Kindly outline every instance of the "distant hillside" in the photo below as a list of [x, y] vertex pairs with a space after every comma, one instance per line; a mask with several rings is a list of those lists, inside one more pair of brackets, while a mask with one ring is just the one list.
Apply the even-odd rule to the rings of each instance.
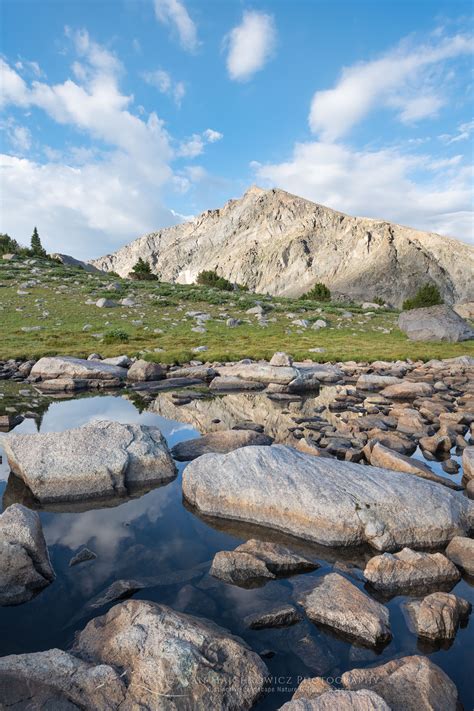
[[114, 253], [90, 262], [97, 268], [127, 276], [140, 256], [148, 262], [161, 281], [193, 283], [201, 270], [212, 269], [231, 281], [246, 285], [252, 290], [275, 295], [298, 296], [310, 289], [315, 282], [322, 282], [329, 286], [334, 295], [349, 299], [366, 301], [379, 297], [395, 306], [400, 306], [404, 299], [414, 294], [419, 286], [428, 281], [436, 283], [447, 302], [474, 301], [474, 248], [456, 240], [379, 220], [349, 216], [277, 189], [268, 190], [252, 187], [239, 200], [230, 200], [220, 209], [206, 211], [193, 220], [143, 236]]

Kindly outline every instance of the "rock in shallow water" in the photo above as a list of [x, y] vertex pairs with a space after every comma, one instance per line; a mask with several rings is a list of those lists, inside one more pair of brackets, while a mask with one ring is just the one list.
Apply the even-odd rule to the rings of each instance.
[[117, 422], [97, 421], [79, 428], [58, 432], [7, 436], [4, 441], [5, 452], [12, 471], [23, 480], [38, 500], [42, 502], [69, 501], [126, 495], [132, 486], [156, 485], [169, 481], [175, 477], [176, 469], [159, 428], [133, 424], [125, 425]]
[[405, 607], [412, 627], [419, 636], [433, 640], [453, 639], [461, 621], [470, 614], [471, 606], [469, 602], [453, 594], [442, 592], [435, 592], [422, 599], [408, 602]]
[[288, 533], [297, 537], [327, 545], [357, 545], [366, 542], [378, 550], [396, 550], [404, 546], [431, 547], [442, 545], [455, 536], [465, 534], [474, 523], [474, 505], [461, 494], [409, 474], [306, 455], [286, 446], [276, 445], [270, 447], [245, 447], [224, 455], [214, 454], [204, 455], [187, 466], [183, 475], [183, 492], [185, 497], [198, 511], [210, 516], [254, 523]]
[[462, 490], [463, 487], [441, 476], [436, 475], [424, 462], [406, 456], [388, 448], [377, 442], [373, 447], [370, 454], [370, 463], [374, 466], [378, 466], [415, 475], [421, 478], [427, 479], [456, 490]]
[[457, 566], [471, 576], [474, 576], [474, 539], [466, 537], [457, 536], [450, 542], [446, 550], [446, 556]]
[[183, 709], [235, 711], [249, 709], [260, 695], [267, 669], [260, 657], [249, 649], [243, 641], [210, 621], [175, 612], [166, 606], [144, 601], [127, 601], [112, 608], [106, 615], [92, 620], [78, 636], [69, 654], [58, 650], [0, 658], [0, 702], [24, 710], [31, 708], [32, 698], [43, 703], [42, 708], [72, 709], [85, 708], [95, 711], [111, 711], [143, 709]]
[[342, 675], [342, 683], [344, 687], [351, 690], [364, 689], [372, 690], [383, 698], [392, 711], [457, 711], [457, 691], [456, 687], [447, 674], [427, 658], [415, 655], [400, 658], [378, 666], [361, 669], [356, 669], [346, 672]]
[[92, 360], [91, 361], [77, 358], [64, 356], [57, 356], [55, 357], [42, 357], [33, 367], [29, 376], [34, 379], [39, 378], [42, 380], [49, 380], [58, 378], [89, 379], [99, 379], [103, 380], [122, 379], [126, 378], [127, 374], [126, 368], [104, 363], [100, 361]]
[[281, 707], [279, 711], [390, 711], [390, 708], [380, 696], [372, 691], [366, 690], [351, 691], [331, 689], [320, 695], [309, 699], [299, 695], [296, 699], [289, 701]]
[[0, 605], [14, 605], [26, 602], [33, 598], [38, 592], [48, 585], [55, 579], [38, 514], [19, 504], [14, 504], [8, 508], [0, 516]]
[[235, 449], [254, 445], [267, 446], [272, 445], [273, 439], [265, 434], [249, 430], [230, 430], [224, 431], [211, 432], [201, 437], [180, 442], [173, 447], [171, 451], [173, 457], [179, 461], [189, 461], [208, 453], [227, 453]]
[[320, 566], [281, 545], [252, 539], [237, 547], [234, 551], [221, 551], [216, 554], [213, 560], [210, 572], [213, 576], [226, 582], [244, 587], [252, 587], [260, 585], [270, 579], [274, 579], [278, 576], [292, 575], [312, 571]]
[[313, 622], [320, 623], [356, 639], [364, 644], [371, 646], [387, 643], [391, 638], [388, 609], [368, 596], [345, 578], [337, 573], [331, 573], [318, 580], [315, 587], [305, 596], [300, 601], [308, 616]]
[[378, 590], [389, 593], [393, 593], [413, 589], [424, 589], [432, 587], [453, 584], [460, 579], [460, 573], [450, 560], [440, 553], [431, 554], [422, 552], [416, 552], [405, 547], [403, 550], [395, 554], [387, 553], [371, 558], [368, 562], [364, 571], [365, 578]]

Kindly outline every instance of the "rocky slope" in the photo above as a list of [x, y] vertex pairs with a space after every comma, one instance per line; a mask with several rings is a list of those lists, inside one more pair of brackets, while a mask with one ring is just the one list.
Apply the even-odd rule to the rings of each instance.
[[473, 274], [474, 270], [474, 249], [466, 244], [436, 234], [419, 231], [380, 220], [352, 217], [277, 189], [268, 190], [252, 187], [239, 200], [231, 200], [220, 209], [206, 211], [191, 221], [141, 237], [116, 252], [93, 261], [96, 268], [126, 276], [140, 257], [149, 261], [154, 271], [162, 281], [192, 283], [202, 269], [213, 269], [231, 281], [247, 285], [250, 289], [262, 293], [290, 296], [301, 295], [319, 281], [326, 283], [337, 296], [366, 301], [378, 296], [397, 307], [425, 281], [435, 282], [448, 303], [474, 300]]

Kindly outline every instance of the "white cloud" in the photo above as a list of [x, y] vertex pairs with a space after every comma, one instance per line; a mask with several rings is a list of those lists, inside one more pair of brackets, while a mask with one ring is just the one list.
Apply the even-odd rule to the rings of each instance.
[[193, 134], [189, 139], [181, 143], [178, 151], [179, 155], [183, 157], [193, 158], [203, 153], [204, 149], [204, 142], [203, 137], [199, 134]]
[[202, 154], [206, 143], [215, 143], [223, 138], [223, 134], [208, 127], [202, 134], [195, 133], [190, 138], [185, 141], [181, 142], [178, 152], [178, 155], [182, 157], [193, 158]]
[[277, 34], [273, 16], [255, 11], [245, 11], [241, 24], [233, 28], [224, 40], [228, 46], [227, 67], [230, 78], [237, 81], [247, 81], [258, 71], [262, 68], [271, 57], [275, 48]]
[[223, 138], [223, 134], [219, 132], [209, 128], [204, 131], [204, 135], [208, 142], [213, 143], [218, 141], [222, 139]]
[[177, 33], [182, 47], [186, 50], [192, 52], [196, 50], [199, 45], [196, 26], [185, 7], [183, 3], [179, 0], [154, 0], [155, 14], [158, 20], [164, 24], [172, 26]]
[[183, 82], [178, 82], [174, 83], [171, 76], [167, 71], [160, 69], [157, 70], [145, 72], [141, 75], [146, 83], [158, 89], [161, 93], [169, 95], [173, 98], [176, 104], [180, 106], [186, 92], [185, 86]]
[[180, 81], [175, 84], [173, 91], [173, 95], [175, 102], [178, 106], [181, 106], [182, 99], [184, 98], [186, 91], [185, 84]]
[[421, 45], [411, 49], [403, 42], [399, 47], [372, 61], [360, 63], [344, 69], [339, 80], [334, 88], [316, 92], [312, 101], [309, 119], [310, 128], [324, 140], [335, 140], [342, 137], [373, 109], [382, 106], [397, 106], [401, 121], [413, 121], [435, 114], [444, 103], [444, 99], [431, 85], [429, 69], [446, 61], [472, 52], [472, 41], [470, 37], [457, 35], [438, 39], [436, 43]]
[[[288, 161], [277, 164], [252, 164], [258, 180], [266, 185], [276, 186], [324, 205], [355, 215], [379, 218], [472, 241], [471, 167], [459, 165], [459, 159], [437, 162], [429, 156], [417, 155], [407, 155], [395, 149], [377, 150], [356, 150], [345, 145], [315, 141], [296, 144], [292, 156]], [[423, 172], [423, 180], [418, 180], [419, 172]]]
[[468, 140], [474, 131], [474, 121], [470, 121], [459, 125], [457, 133], [453, 135], [447, 134], [443, 134], [439, 137], [444, 143], [449, 144], [455, 143], [461, 141]]
[[27, 127], [19, 125], [11, 118], [0, 123], [0, 129], [4, 131], [11, 147], [14, 152], [23, 155], [31, 148], [32, 140], [31, 133]]
[[[51, 251], [69, 251], [81, 258], [95, 256], [160, 225], [176, 223], [176, 218], [160, 201], [160, 191], [171, 182], [173, 172], [170, 165], [175, 156], [172, 141], [161, 120], [154, 112], [141, 118], [131, 112], [132, 98], [121, 93], [118, 80], [124, 68], [115, 56], [91, 40], [87, 32], [73, 33], [67, 30], [78, 54], [83, 71], [76, 74], [76, 81], [69, 78], [62, 83], [51, 85], [37, 80], [28, 85], [13, 69], [3, 62], [4, 103], [42, 110], [57, 123], [77, 129], [89, 145], [73, 147], [61, 152], [45, 146], [43, 150], [49, 162], [43, 164], [13, 155], [2, 156], [2, 228], [20, 240], [31, 233], [31, 225], [38, 224], [45, 246]], [[25, 148], [29, 138], [27, 133], [17, 130], [13, 135]]]

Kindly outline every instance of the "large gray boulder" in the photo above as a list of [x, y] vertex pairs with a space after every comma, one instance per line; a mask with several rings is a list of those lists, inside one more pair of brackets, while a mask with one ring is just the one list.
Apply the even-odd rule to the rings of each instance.
[[8, 508], [0, 516], [0, 605], [14, 605], [26, 602], [33, 598], [37, 593], [52, 582], [55, 576], [50, 560], [38, 514], [19, 504], [14, 504]]
[[62, 379], [66, 378], [90, 380], [95, 379], [106, 380], [125, 379], [127, 375], [127, 369], [122, 367], [108, 364], [101, 361], [81, 359], [67, 356], [57, 356], [53, 357], [42, 357], [33, 367], [30, 374], [30, 378], [40, 378], [41, 380]]
[[413, 341], [439, 341], [456, 342], [468, 340], [474, 338], [474, 333], [467, 322], [452, 309], [445, 305], [440, 305], [404, 311], [399, 315], [398, 327]]
[[384, 699], [392, 711], [458, 711], [458, 696], [456, 687], [447, 674], [426, 657], [415, 655], [400, 658], [378, 666], [352, 670], [342, 674], [342, 683], [345, 688], [350, 690], [367, 689], [374, 691]]
[[38, 500], [42, 502], [69, 501], [88, 499], [99, 499], [127, 495], [132, 487], [145, 487], [161, 484], [172, 480], [176, 474], [176, 469], [163, 436], [158, 428], [141, 425], [104, 421], [90, 423], [80, 428], [57, 432], [17, 435], [8, 435], [4, 440], [5, 452], [12, 471], [23, 480]]
[[199, 512], [214, 517], [243, 521], [279, 530], [300, 538], [328, 545], [358, 545], [366, 542], [378, 550], [396, 550], [404, 546], [419, 547], [435, 547], [447, 542], [456, 535], [464, 535], [474, 522], [474, 504], [461, 494], [409, 474], [308, 455], [286, 446], [274, 445], [270, 447], [245, 447], [224, 455], [214, 454], [204, 455], [188, 465], [183, 474], [183, 492], [185, 497]]
[[192, 709], [198, 711], [213, 709], [232, 710], [249, 709], [260, 694], [267, 671], [265, 664], [240, 638], [232, 636], [228, 631], [207, 620], [176, 612], [166, 606], [146, 601], [131, 600], [114, 606], [105, 616], [93, 619], [77, 637], [72, 653], [86, 660], [98, 664], [106, 664], [125, 672], [127, 691], [124, 709]]
[[96, 711], [134, 711], [140, 709], [159, 709], [163, 711], [220, 709], [224, 711], [249, 710], [261, 692], [267, 669], [260, 657], [249, 649], [244, 641], [209, 621], [176, 612], [165, 606], [145, 601], [131, 600], [114, 606], [104, 617], [95, 618], [78, 634], [73, 648], [68, 653], [55, 649], [34, 654], [14, 655], [0, 658], [0, 705], [24, 711], [34, 708], [74, 711], [81, 708]]

